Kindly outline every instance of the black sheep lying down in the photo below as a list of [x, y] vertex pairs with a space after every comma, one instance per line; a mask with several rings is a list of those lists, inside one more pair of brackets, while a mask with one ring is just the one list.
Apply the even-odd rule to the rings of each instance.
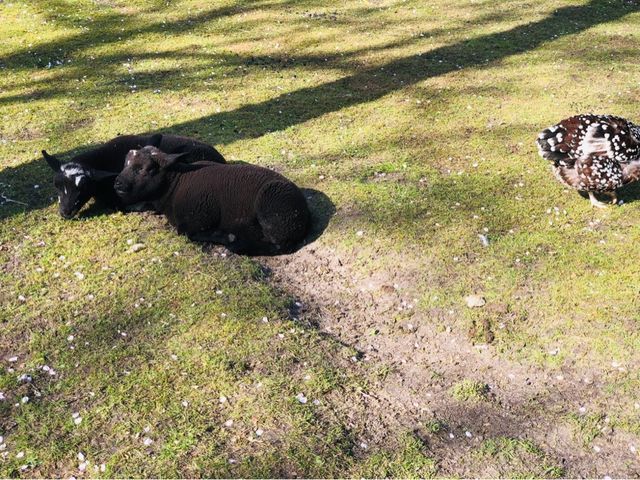
[[151, 203], [156, 212], [165, 214], [171, 224], [182, 234], [186, 234], [191, 240], [221, 244], [236, 253], [253, 255], [288, 253], [306, 236], [309, 228], [310, 216], [305, 197], [296, 185], [281, 175], [265, 168], [246, 164], [183, 164], [180, 160], [183, 154], [167, 154], [152, 145], [128, 153], [124, 169], [115, 181], [115, 188], [125, 204], [131, 204], [143, 201]]
[[63, 164], [55, 157], [43, 150], [42, 153], [46, 161], [55, 172], [54, 183], [59, 195], [59, 212], [65, 218], [71, 218], [76, 215], [83, 205], [93, 197], [105, 206], [120, 209], [124, 206], [114, 191], [113, 182], [124, 166], [125, 158], [129, 150], [141, 148], [146, 145], [154, 145], [170, 153], [183, 153], [182, 162], [210, 161], [225, 163], [223, 156], [212, 146], [191, 138], [181, 136], [157, 134], [153, 135], [125, 135], [114, 138], [98, 147], [75, 156], [70, 162]]

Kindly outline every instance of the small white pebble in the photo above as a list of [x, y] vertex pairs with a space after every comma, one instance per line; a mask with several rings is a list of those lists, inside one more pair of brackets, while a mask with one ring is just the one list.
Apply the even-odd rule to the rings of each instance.
[[8, 359], [9, 362], [13, 363], [17, 362], [18, 358], [17, 356], [13, 356]]
[[231, 464], [236, 464], [237, 462], [237, 460], [233, 458], [229, 458], [228, 461]]
[[82, 472], [84, 472], [85, 471], [87, 467], [87, 463], [85, 462], [83, 462], [78, 465], [78, 470]]
[[170, 358], [175, 361], [176, 360], [178, 359], [178, 356], [174, 354], [172, 354], [171, 353]]
[[262, 436], [264, 432], [265, 431], [259, 428], [256, 431], [255, 429], [255, 434], [258, 436]]
[[83, 419], [81, 418], [83, 417], [78, 416], [76, 419], [75, 417], [73, 421], [75, 425], [79, 425], [81, 424]]
[[467, 431], [465, 431], [465, 436], [469, 438], [473, 437], [472, 436], [471, 432]]
[[265, 315], [263, 318], [262, 316], [262, 322], [264, 323], [268, 323], [268, 319]]
[[368, 444], [365, 442], [361, 442], [360, 445], [361, 448], [365, 450], [368, 449]]
[[219, 403], [226, 403], [227, 401], [227, 397], [225, 396], [220, 396], [219, 399]]
[[361, 237], [364, 235], [364, 231], [360, 230], [356, 232], [356, 236]]
[[18, 299], [20, 302], [24, 302], [26, 301], [26, 297], [22, 295], [20, 295], [19, 294]]
[[100, 472], [105, 472], [106, 470], [106, 465], [103, 463], [101, 463], [99, 468]]
[[22, 451], [21, 451], [16, 454], [16, 458], [18, 458], [19, 459], [24, 457], [25, 453]]
[[144, 437], [143, 442], [144, 445], [146, 446], [150, 446], [153, 442], [153, 440], [152, 439], [148, 437]]
[[21, 398], [21, 403], [25, 404], [29, 402], [29, 397], [27, 396], [25, 396]]
[[596, 453], [598, 453], [602, 450], [601, 449], [599, 446], [595, 445], [594, 444], [593, 449]]
[[585, 413], [586, 411], [586, 407], [582, 406], [579, 408], [579, 412], [581, 413]]
[[85, 460], [85, 456], [82, 452], [78, 452], [77, 457], [77, 459], [81, 462], [83, 462]]
[[455, 437], [456, 436], [452, 433], [449, 433], [449, 437], [450, 439], [454, 439]]
[[75, 337], [73, 336], [75, 335], [69, 335], [67, 338], [67, 339], [69, 342], [73, 341]]
[[300, 393], [295, 397], [300, 403], [305, 404], [306, 404], [308, 400], [307, 401], [307, 397], [302, 393]]
[[181, 404], [182, 406], [186, 408], [187, 406], [188, 408], [189, 403], [185, 400], [186, 401], [182, 401]]
[[230, 420], [225, 421], [224, 426], [230, 428], [228, 427], [232, 427], [234, 422], [232, 419], [228, 419]]
[[86, 277], [85, 276], [82, 272], [76, 271], [74, 274], [78, 280], [82, 280]]

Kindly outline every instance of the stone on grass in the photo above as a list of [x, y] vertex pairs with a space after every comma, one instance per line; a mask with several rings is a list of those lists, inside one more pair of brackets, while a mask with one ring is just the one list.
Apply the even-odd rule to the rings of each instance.
[[464, 298], [466, 303], [467, 307], [472, 308], [476, 308], [483, 307], [486, 303], [486, 302], [485, 298], [479, 295], [469, 295]]

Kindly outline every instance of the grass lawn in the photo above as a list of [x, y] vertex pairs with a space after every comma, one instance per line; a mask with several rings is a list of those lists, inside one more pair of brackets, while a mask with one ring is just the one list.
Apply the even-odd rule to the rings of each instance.
[[[0, 2], [0, 341], [0, 477], [427, 477], [436, 476], [589, 477], [640, 476], [640, 248], [640, 188], [632, 185], [621, 192], [622, 206], [594, 211], [587, 200], [558, 184], [533, 145], [537, 132], [567, 116], [590, 111], [640, 119], [640, 9], [634, 0], [503, 1], [467, 0], [252, 1], [156, 0], [18, 0]], [[244, 258], [177, 237], [161, 216], [107, 212], [89, 205], [71, 222], [58, 216], [51, 171], [38, 153], [43, 149], [67, 159], [84, 148], [120, 134], [161, 131], [193, 136], [215, 145], [229, 161], [241, 160], [274, 168], [305, 188], [324, 193], [323, 202], [311, 202], [317, 220], [329, 224], [317, 240], [293, 255], [277, 258]], [[465, 296], [483, 297], [485, 305], [469, 309]]]

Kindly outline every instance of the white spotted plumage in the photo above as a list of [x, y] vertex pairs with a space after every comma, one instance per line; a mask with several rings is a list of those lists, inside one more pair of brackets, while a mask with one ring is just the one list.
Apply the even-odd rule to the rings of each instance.
[[640, 128], [623, 118], [609, 115], [586, 114], [570, 117], [542, 131], [538, 136], [536, 141], [540, 155], [544, 158], [553, 162], [553, 172], [562, 183], [578, 190], [588, 192], [594, 205], [598, 203], [593, 195], [594, 192], [607, 193], [615, 199], [615, 191], [622, 186], [640, 179]]

